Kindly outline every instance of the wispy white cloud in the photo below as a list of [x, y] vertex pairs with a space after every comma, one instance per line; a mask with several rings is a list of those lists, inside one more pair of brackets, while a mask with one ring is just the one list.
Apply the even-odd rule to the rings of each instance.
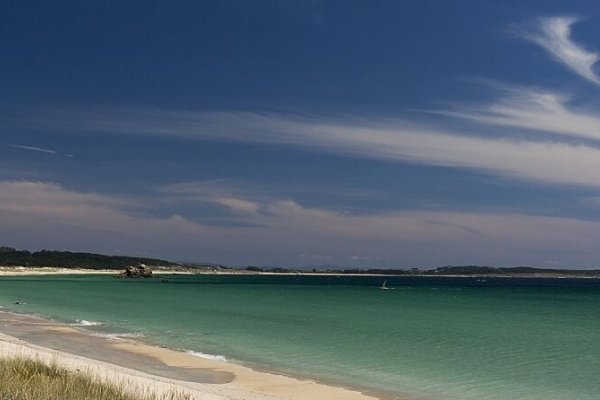
[[440, 114], [467, 119], [482, 124], [525, 129], [595, 140], [600, 140], [600, 118], [596, 112], [580, 109], [576, 109], [570, 105], [572, 98], [568, 95], [534, 88], [494, 85], [494, 89], [498, 89], [499, 97], [489, 104], [481, 105], [458, 105], [451, 109], [439, 112]]
[[[352, 261], [362, 265], [369, 263], [375, 265], [402, 264], [437, 265], [450, 262], [465, 263], [469, 262], [495, 264], [530, 263], [540, 266], [549, 254], [566, 261], [585, 258], [596, 251], [593, 237], [585, 236], [600, 230], [600, 223], [573, 219], [506, 213], [491, 213], [418, 210], [362, 215], [305, 207], [292, 200], [275, 200], [264, 206], [267, 212], [256, 216], [263, 225], [270, 226], [259, 237], [269, 236], [269, 242], [291, 250], [297, 245], [321, 255], [327, 251], [338, 262], [343, 259]], [[357, 254], [371, 254], [372, 260], [351, 258]], [[435, 248], [431, 256], [425, 255]]]
[[177, 183], [164, 186], [158, 190], [163, 196], [163, 201], [170, 202], [197, 202], [217, 204], [235, 213], [243, 215], [248, 214], [254, 214], [259, 211], [260, 205], [255, 201], [244, 198], [247, 194], [251, 193], [253, 197], [260, 197], [260, 194], [263, 189], [257, 185], [249, 185], [248, 183], [219, 179], [217, 180], [211, 180]]
[[201, 233], [200, 227], [176, 214], [166, 218], [139, 217], [127, 210], [134, 208], [139, 208], [142, 203], [139, 199], [133, 200], [120, 197], [82, 192], [66, 189], [55, 183], [27, 181], [0, 181], [0, 218], [6, 227], [11, 226], [10, 221], [22, 221], [16, 225], [21, 225], [34, 232], [38, 226], [63, 226], [84, 228], [90, 231], [101, 232], [138, 237], [155, 234], [160, 230], [171, 231], [184, 231], [195, 233]]
[[580, 22], [578, 18], [567, 16], [560, 16], [556, 17], [547, 17], [538, 19], [535, 28], [531, 31], [524, 34], [526, 38], [536, 43], [546, 50], [557, 60], [582, 77], [600, 86], [600, 79], [594, 70], [594, 66], [599, 58], [598, 53], [590, 51], [578, 44], [574, 42], [571, 36], [572, 31], [572, 27], [575, 23]]
[[214, 180], [192, 181], [175, 183], [169, 184], [159, 188], [159, 192], [167, 195], [174, 196], [181, 199], [188, 200], [198, 200], [215, 199], [221, 197], [240, 197], [250, 192], [256, 195], [265, 192], [266, 189], [258, 185], [243, 181], [236, 181], [228, 179], [212, 179]]
[[[214, 180], [191, 181], [175, 183], [163, 186], [158, 190], [172, 200], [196, 200], [203, 201], [209, 199], [213, 202], [219, 198], [243, 198], [250, 196], [258, 201], [272, 198], [275, 191], [281, 197], [289, 196], [296, 197], [311, 197], [324, 194], [324, 187], [319, 184], [312, 185], [305, 182], [288, 181], [284, 183], [280, 182], [270, 184], [228, 179], [212, 179]], [[360, 186], [337, 182], [332, 182], [327, 185], [329, 195], [334, 195], [338, 198], [351, 199], [379, 199], [389, 196], [389, 193], [383, 190], [368, 189]]]
[[[0, 242], [15, 243], [15, 238], [24, 237], [27, 243], [38, 243], [40, 247], [64, 247], [100, 251], [117, 246], [125, 252], [152, 248], [155, 255], [238, 264], [264, 264], [295, 265], [315, 262], [317, 258], [308, 255], [327, 255], [327, 263], [400, 266], [432, 266], [450, 263], [476, 263], [498, 265], [530, 264], [543, 266], [546, 259], [559, 260], [564, 266], [569, 259], [573, 266], [593, 266], [600, 255], [596, 238], [600, 236], [600, 223], [575, 219], [519, 214], [412, 210], [360, 215], [303, 206], [294, 200], [273, 198], [259, 202], [248, 200], [259, 205], [262, 211], [246, 216], [256, 226], [232, 227], [205, 225], [176, 214], [162, 219], [133, 208], [140, 199], [130, 199], [72, 190], [53, 183], [20, 181], [0, 181]], [[357, 255], [369, 255], [369, 260]]]
[[[237, 112], [180, 112], [136, 109], [82, 114], [68, 114], [68, 126], [55, 121], [55, 128], [95, 131], [115, 134], [171, 136], [181, 138], [285, 145], [342, 155], [429, 165], [476, 169], [500, 176], [552, 183], [600, 186], [600, 176], [596, 173], [600, 168], [600, 149], [587, 144], [576, 144], [541, 138], [531, 140], [491, 137], [480, 127], [480, 135], [465, 135], [446, 128], [398, 119], [372, 119], [341, 116], [330, 117], [265, 113]], [[562, 104], [558, 98], [534, 96], [523, 101], [534, 105], [533, 111], [540, 129], [552, 129], [552, 121], [545, 121], [540, 115], [545, 117]], [[593, 126], [598, 122], [592, 118], [587, 121], [581, 116], [566, 114], [573, 117], [571, 122], [557, 123], [562, 132], [579, 131], [591, 136], [596, 134]], [[520, 116], [516, 110], [501, 107], [487, 117], [503, 118], [506, 125], [527, 125], [528, 114]], [[595, 124], [587, 126], [589, 120]], [[49, 119], [44, 119], [47, 127]]]
[[255, 214], [259, 209], [259, 205], [255, 202], [243, 199], [228, 197], [217, 197], [213, 201], [226, 207], [235, 212]]
[[14, 144], [9, 144], [8, 146], [15, 148], [32, 151], [41, 152], [49, 154], [57, 154], [56, 150], [31, 146], [18, 145]]

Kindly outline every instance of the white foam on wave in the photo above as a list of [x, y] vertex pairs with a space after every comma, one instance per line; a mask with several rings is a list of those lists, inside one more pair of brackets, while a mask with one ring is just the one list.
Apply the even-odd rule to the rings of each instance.
[[94, 321], [90, 321], [82, 319], [83, 320], [76, 319], [74, 324], [72, 325], [81, 326], [98, 326], [103, 324], [100, 322]]
[[188, 350], [190, 351], [186, 351], [187, 354], [197, 357], [206, 359], [211, 360], [226, 362], [228, 361], [225, 356], [221, 355], [215, 355], [199, 352]]
[[105, 338], [114, 339], [135, 338], [142, 337], [143, 335], [139, 333], [108, 333], [94, 332], [96, 333], [91, 333], [91, 335]]

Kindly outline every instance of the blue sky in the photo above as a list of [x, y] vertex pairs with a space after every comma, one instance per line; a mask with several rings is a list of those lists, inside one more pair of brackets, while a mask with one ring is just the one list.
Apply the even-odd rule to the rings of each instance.
[[454, 264], [592, 268], [600, 261], [600, 83], [600, 5], [592, 1], [424, 1], [186, 1], [166, 2], [144, 1], [13, 1], [2, 4], [0, 16], [0, 243], [28, 249], [54, 248], [240, 265], [426, 267]]

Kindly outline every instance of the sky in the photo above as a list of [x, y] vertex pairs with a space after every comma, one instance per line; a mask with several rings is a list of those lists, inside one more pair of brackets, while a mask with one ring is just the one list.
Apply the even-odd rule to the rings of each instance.
[[600, 4], [595, 1], [429, 1], [308, 1], [44, 1], [10, 0], [0, 4], [0, 244], [30, 250], [55, 249], [157, 257], [180, 261], [259, 266], [435, 267], [449, 265], [529, 266], [559, 268], [596, 268], [600, 263]]

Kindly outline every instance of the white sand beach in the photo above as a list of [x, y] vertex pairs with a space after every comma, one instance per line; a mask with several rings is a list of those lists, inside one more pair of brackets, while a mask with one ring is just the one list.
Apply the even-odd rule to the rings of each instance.
[[[166, 395], [173, 392], [189, 395], [192, 399], [215, 400], [373, 400], [380, 398], [345, 388], [317, 383], [313, 381], [258, 371], [242, 365], [199, 357], [182, 352], [153, 346], [127, 339], [97, 337], [72, 327], [52, 321], [30, 316], [0, 311], [0, 357], [18, 356], [37, 359], [47, 362], [54, 362], [72, 371], [84, 371], [102, 380], [122, 385], [133, 393], [153, 393], [159, 395]], [[143, 370], [163, 371], [164, 373], [148, 373]], [[18, 339], [19, 335], [27, 340]], [[101, 358], [112, 360], [107, 362]]]

